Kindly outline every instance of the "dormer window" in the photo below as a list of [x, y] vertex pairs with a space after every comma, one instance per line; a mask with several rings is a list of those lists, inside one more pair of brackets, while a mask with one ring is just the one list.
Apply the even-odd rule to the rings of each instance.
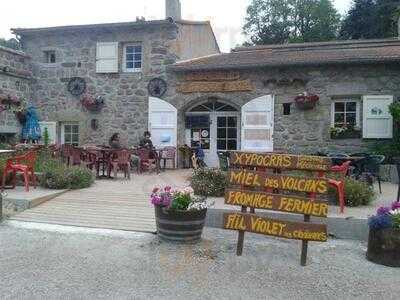
[[56, 63], [56, 54], [54, 50], [50, 50], [48, 51], [44, 51], [44, 62], [47, 63]]
[[126, 44], [124, 47], [124, 52], [123, 71], [126, 72], [141, 72], [142, 66], [142, 46], [137, 44]]

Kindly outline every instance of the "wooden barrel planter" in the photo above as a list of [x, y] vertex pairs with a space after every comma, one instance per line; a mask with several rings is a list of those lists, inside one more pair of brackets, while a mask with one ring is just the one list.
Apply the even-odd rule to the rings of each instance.
[[367, 259], [372, 262], [383, 265], [393, 267], [400, 267], [400, 229], [383, 229], [381, 230], [370, 230], [369, 235], [368, 247], [367, 254]]
[[184, 242], [193, 243], [198, 241], [201, 239], [203, 228], [204, 228], [207, 209], [199, 211], [171, 211], [165, 208], [159, 206], [155, 206], [155, 211], [157, 227], [157, 235], [163, 240], [178, 242]]

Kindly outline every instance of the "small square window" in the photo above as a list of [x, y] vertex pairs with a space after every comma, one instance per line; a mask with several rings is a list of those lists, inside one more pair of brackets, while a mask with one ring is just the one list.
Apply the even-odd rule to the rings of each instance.
[[51, 51], [44, 51], [44, 62], [47, 63], [56, 63], [56, 54], [54, 50], [49, 50]]
[[359, 102], [350, 100], [338, 100], [333, 103], [332, 120], [332, 127], [349, 127], [351, 128], [358, 127], [360, 122], [359, 117]]
[[140, 45], [125, 45], [124, 50], [124, 58], [123, 71], [126, 72], [140, 72], [142, 67], [142, 46]]

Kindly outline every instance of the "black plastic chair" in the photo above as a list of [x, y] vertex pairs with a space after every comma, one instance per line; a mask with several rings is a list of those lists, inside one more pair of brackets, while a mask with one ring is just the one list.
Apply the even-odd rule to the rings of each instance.
[[333, 158], [332, 159], [333, 166], [334, 165], [341, 165], [345, 162], [346, 162], [349, 155], [345, 154], [346, 153], [336, 152], [329, 152], [328, 154], [327, 152], [327, 157]]
[[365, 168], [365, 172], [367, 172], [371, 174], [377, 179], [379, 187], [379, 191], [382, 195], [381, 181], [380, 174], [380, 167], [383, 162], [384, 162], [385, 158], [385, 156], [381, 155], [371, 155], [367, 157], [366, 156], [366, 161], [364, 163]]
[[221, 170], [224, 171], [228, 171], [229, 166], [229, 162], [228, 160], [229, 154], [227, 152], [223, 152], [219, 151], [220, 152], [217, 152], [219, 160], [219, 165]]

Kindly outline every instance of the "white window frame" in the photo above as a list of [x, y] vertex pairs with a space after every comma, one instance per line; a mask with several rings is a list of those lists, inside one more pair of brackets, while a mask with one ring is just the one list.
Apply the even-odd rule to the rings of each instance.
[[[78, 144], [79, 146], [80, 136], [80, 126], [79, 122], [65, 122], [61, 123], [61, 144], [65, 144], [65, 126], [68, 125], [77, 125], [78, 127], [78, 134], [77, 132], [78, 138]], [[72, 135], [75, 134], [71, 132], [71, 142], [72, 142]], [[70, 143], [68, 144], [73, 145], [73, 143]]]
[[[360, 128], [361, 130], [361, 100], [355, 99], [336, 99], [332, 101], [331, 106], [331, 127], [335, 127], [335, 103], [342, 103], [355, 102], [356, 104], [356, 127]], [[344, 112], [345, 114], [346, 112], [346, 108]]]
[[[143, 45], [140, 43], [130, 43], [128, 44], [124, 44], [123, 49], [123, 64], [122, 68], [123, 72], [130, 73], [135, 73], [140, 72], [142, 71], [143, 63]], [[140, 46], [141, 48], [141, 61], [140, 59], [141, 67], [139, 68], [128, 68], [126, 67], [127, 61], [126, 56], [127, 58], [127, 47], [131, 47], [129, 46], [135, 46], [133, 47]], [[133, 64], [134, 63], [138, 61], [133, 60]], [[135, 56], [135, 53], [132, 54]]]

